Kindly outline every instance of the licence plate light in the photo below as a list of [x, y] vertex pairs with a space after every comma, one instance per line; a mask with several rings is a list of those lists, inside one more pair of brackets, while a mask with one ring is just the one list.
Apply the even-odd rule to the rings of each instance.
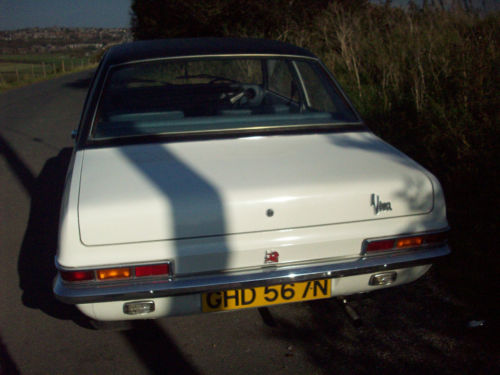
[[102, 269], [97, 271], [97, 276], [99, 280], [104, 280], [117, 279], [128, 278], [131, 276], [131, 272], [130, 268], [126, 267], [128, 268], [118, 268]]
[[123, 307], [123, 311], [125, 314], [132, 315], [138, 315], [150, 313], [155, 311], [155, 305], [154, 301], [136, 301], [132, 302], [124, 303]]
[[369, 285], [374, 286], [378, 286], [389, 285], [393, 283], [396, 280], [397, 276], [397, 272], [393, 271], [394, 272], [386, 272], [372, 275], [369, 281]]

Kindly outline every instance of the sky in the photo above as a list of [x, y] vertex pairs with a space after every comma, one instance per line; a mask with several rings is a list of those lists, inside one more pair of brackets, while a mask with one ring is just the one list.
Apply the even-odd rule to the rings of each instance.
[[32, 27], [48, 27], [55, 26], [78, 27], [130, 27], [130, 7], [132, 0], [0, 0], [0, 30], [8, 30]]

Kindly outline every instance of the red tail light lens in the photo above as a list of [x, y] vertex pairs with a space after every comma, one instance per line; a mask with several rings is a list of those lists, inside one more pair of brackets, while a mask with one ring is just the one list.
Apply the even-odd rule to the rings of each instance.
[[395, 240], [394, 239], [391, 239], [387, 240], [373, 241], [367, 242], [366, 249], [367, 252], [376, 251], [388, 250], [394, 248], [394, 244]]
[[169, 269], [169, 265], [167, 264], [160, 264], [156, 265], [152, 265], [140, 266], [135, 267], [135, 273], [136, 277], [142, 277], [151, 276], [164, 275], [169, 274], [170, 270]]
[[70, 282], [85, 281], [89, 281], [94, 279], [94, 273], [91, 269], [86, 271], [60, 271], [61, 278], [66, 281]]

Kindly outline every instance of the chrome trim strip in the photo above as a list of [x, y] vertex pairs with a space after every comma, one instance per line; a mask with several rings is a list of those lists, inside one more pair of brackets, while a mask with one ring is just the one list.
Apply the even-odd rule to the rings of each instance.
[[112, 68], [141, 63], [153, 62], [165, 60], [181, 60], [216, 59], [232, 58], [233, 57], [244, 59], [249, 58], [288, 58], [319, 61], [319, 58], [310, 56], [290, 54], [268, 53], [230, 53], [222, 54], [212, 53], [210, 54], [183, 55], [163, 57], [149, 58], [134, 60], [116, 64], [112, 64], [108, 65], [108, 71]]
[[313, 106], [311, 106], [311, 101], [309, 97], [308, 91], [305, 88], [305, 86], [303, 78], [301, 73], [297, 66], [296, 60], [292, 60], [291, 63], [292, 67], [293, 66], [295, 73], [296, 74], [301, 87], [301, 89], [304, 95], [306, 103], [309, 108]]
[[70, 285], [63, 283], [59, 275], [55, 279], [53, 289], [56, 298], [62, 302], [72, 304], [141, 299], [147, 299], [178, 295], [190, 294], [231, 289], [235, 289], [329, 278], [337, 278], [371, 273], [432, 263], [438, 259], [450, 254], [449, 246], [445, 246], [379, 255], [369, 256], [363, 256], [340, 262], [327, 262], [307, 266], [299, 265], [280, 268], [269, 268], [250, 272], [221, 274], [191, 277], [179, 277], [171, 281], [150, 281], [142, 283], [137, 282], [109, 285]]
[[[236, 128], [230, 128], [226, 129], [222, 128], [216, 129], [194, 130], [189, 131], [170, 131], [147, 134], [135, 135], [126, 135], [118, 137], [111, 137], [89, 138], [89, 141], [98, 142], [102, 142], [112, 140], [118, 138], [122, 139], [131, 138], [136, 138], [142, 135], [160, 136], [165, 135], [171, 136], [182, 135], [205, 135], [221, 133], [229, 134], [234, 133], [252, 132], [266, 130], [280, 131], [281, 130], [290, 130], [303, 128], [304, 129], [309, 129], [348, 126], [356, 127], [363, 124], [356, 122], [330, 122], [326, 123], [319, 123], [291, 125], [260, 126], [251, 126]], [[253, 122], [250, 119], [249, 123]]]

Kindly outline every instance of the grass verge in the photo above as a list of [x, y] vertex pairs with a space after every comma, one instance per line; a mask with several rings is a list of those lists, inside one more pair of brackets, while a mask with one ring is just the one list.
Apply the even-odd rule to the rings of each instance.
[[72, 57], [63, 55], [51, 54], [44, 54], [34, 55], [0, 55], [0, 93], [11, 89], [54, 78], [62, 75], [92, 68], [97, 65], [93, 58]]

